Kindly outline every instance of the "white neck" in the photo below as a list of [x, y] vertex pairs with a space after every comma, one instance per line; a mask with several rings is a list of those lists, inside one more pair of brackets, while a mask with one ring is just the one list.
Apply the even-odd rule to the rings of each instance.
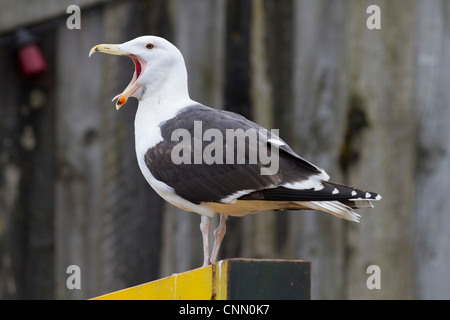
[[142, 152], [146, 152], [148, 147], [162, 140], [160, 132], [159, 124], [175, 116], [179, 110], [188, 105], [196, 103], [190, 99], [188, 90], [187, 73], [184, 62], [173, 66], [168, 73], [157, 69], [149, 69], [151, 78], [156, 80], [153, 82], [148, 82], [143, 89], [140, 98], [135, 120], [135, 128], [136, 148], [141, 150]]
[[169, 105], [178, 105], [180, 101], [185, 101], [190, 100], [188, 88], [188, 80], [187, 71], [183, 60], [172, 65], [169, 71], [157, 67], [149, 66], [148, 68], [147, 83], [143, 84], [142, 93], [139, 99], [140, 103], [140, 107], [153, 108], [157, 111], [160, 107], [158, 106], [162, 104]]

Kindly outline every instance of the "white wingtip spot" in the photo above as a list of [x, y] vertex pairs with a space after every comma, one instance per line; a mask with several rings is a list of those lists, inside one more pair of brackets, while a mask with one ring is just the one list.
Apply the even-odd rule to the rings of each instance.
[[352, 191], [351, 194], [353, 196], [357, 195], [357, 192], [356, 191]]
[[339, 194], [339, 190], [337, 188], [334, 188], [333, 192], [332, 190], [332, 194]]
[[319, 191], [323, 189], [324, 189], [324, 185], [322, 184], [320, 180], [319, 180], [313, 176], [309, 178], [309, 179], [292, 183], [285, 183], [281, 185], [284, 187], [290, 189], [303, 190], [310, 189], [314, 189], [314, 191]]
[[371, 196], [371, 194], [367, 192], [366, 191], [365, 196], [366, 198], [370, 198]]

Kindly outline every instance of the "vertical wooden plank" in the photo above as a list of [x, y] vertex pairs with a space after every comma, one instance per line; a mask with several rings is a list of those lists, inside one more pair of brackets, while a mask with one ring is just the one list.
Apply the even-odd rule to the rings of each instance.
[[225, 4], [225, 0], [196, 0], [182, 1], [178, 0], [173, 3], [173, 7], [174, 15], [172, 19], [174, 26], [174, 42], [183, 53], [189, 77], [189, 91], [192, 99], [213, 107], [219, 108], [223, 107], [224, 64], [225, 52], [224, 48]]
[[[57, 298], [85, 298], [97, 293], [98, 287], [100, 255], [99, 248], [100, 242], [101, 202], [102, 178], [100, 136], [101, 122], [100, 94], [102, 86], [101, 77], [101, 64], [90, 61], [88, 56], [89, 48], [101, 38], [102, 28], [101, 16], [93, 16], [83, 15], [83, 27], [90, 32], [68, 30], [64, 24], [57, 31], [57, 73], [56, 77], [58, 85], [56, 119], [56, 151], [57, 162], [56, 197], [56, 221], [57, 257], [56, 261], [57, 279]], [[81, 290], [69, 290], [66, 286], [66, 268], [72, 264], [81, 267]]]
[[[294, 107], [292, 120], [294, 124], [293, 148], [302, 156], [325, 169], [334, 179], [341, 180], [336, 164], [344, 125], [343, 121], [346, 105], [346, 83], [347, 77], [345, 51], [347, 41], [348, 1], [294, 1], [295, 23], [293, 38], [294, 45], [293, 100]], [[296, 258], [306, 259], [312, 261], [312, 297], [324, 299], [331, 298], [342, 298], [343, 277], [342, 272], [344, 248], [343, 233], [344, 224], [349, 222], [337, 220], [326, 214], [315, 212], [297, 212], [289, 217], [290, 244], [293, 248]]]
[[12, 46], [4, 46], [0, 51], [0, 72], [9, 76], [0, 78], [0, 93], [4, 99], [0, 112], [0, 135], [1, 139], [0, 150], [0, 194], [1, 198], [0, 205], [0, 295], [1, 299], [17, 299], [24, 296], [24, 280], [22, 276], [24, 267], [24, 238], [26, 238], [24, 229], [25, 213], [20, 203], [22, 196], [21, 180], [23, 175], [23, 169], [21, 165], [21, 158], [20, 135], [23, 125], [19, 107], [20, 103], [20, 76], [16, 65], [12, 63], [13, 51]]
[[[332, 5], [319, 1], [300, 1], [297, 6], [296, 75], [293, 82], [299, 87], [295, 95], [298, 146], [302, 155], [326, 169], [334, 179], [364, 188], [377, 190], [386, 197], [372, 210], [360, 210], [362, 221], [359, 225], [334, 220], [319, 214], [296, 217], [301, 223], [304, 244], [298, 249], [302, 259], [311, 259], [313, 270], [313, 296], [327, 298], [411, 297], [412, 269], [411, 235], [414, 156], [414, 113], [412, 109], [413, 50], [412, 15], [415, 8], [400, 1], [373, 3], [381, 6], [383, 14], [383, 30], [370, 30], [366, 28], [366, 11], [368, 4], [361, 2], [334, 1]], [[366, 267], [372, 264], [380, 265], [388, 289], [380, 291], [368, 290], [364, 284], [367, 278]], [[341, 161], [348, 147], [355, 156], [350, 165]], [[391, 181], [394, 175], [404, 177], [395, 181]], [[349, 137], [348, 132], [353, 132], [353, 137]], [[359, 127], [355, 134], [354, 125]], [[394, 164], [388, 159], [396, 159]]]
[[[272, 70], [271, 66], [273, 62], [270, 58], [272, 51], [268, 45], [266, 40], [268, 32], [273, 25], [267, 26], [267, 20], [270, 12], [266, 7], [264, 1], [252, 0], [252, 7], [251, 34], [250, 40], [250, 55], [251, 77], [250, 88], [252, 104], [252, 108], [254, 111], [254, 121], [259, 124], [267, 128], [273, 128], [274, 122], [273, 116], [274, 112], [274, 107], [273, 90], [271, 79], [272, 74], [268, 70]], [[272, 38], [270, 42], [275, 41]], [[273, 44], [274, 48], [277, 45]]]
[[27, 232], [24, 256], [24, 273], [21, 277], [25, 278], [24, 298], [35, 299], [49, 299], [54, 298], [55, 291], [54, 248], [54, 190], [53, 185], [55, 176], [54, 169], [55, 161], [53, 152], [55, 143], [54, 133], [55, 127], [54, 123], [55, 105], [54, 93], [52, 89], [55, 85], [54, 72], [54, 32], [49, 32], [41, 37], [40, 47], [49, 64], [48, 72], [28, 82], [22, 83], [21, 87], [24, 93], [21, 104], [23, 114], [24, 126], [21, 136], [22, 158], [21, 164], [23, 169], [22, 184], [22, 197], [21, 204], [26, 211], [25, 226]]
[[450, 282], [446, 281], [450, 259], [450, 244], [446, 239], [450, 231], [450, 200], [448, 196], [448, 191], [450, 187], [450, 131], [449, 126], [450, 112], [448, 106], [450, 102], [450, 94], [448, 88], [448, 84], [450, 80], [450, 26], [448, 22], [450, 18], [450, 3], [446, 1], [433, 1], [429, 2], [417, 1], [416, 25], [415, 30], [417, 34], [417, 65], [415, 95], [418, 125], [418, 143], [416, 177], [416, 199], [414, 203], [416, 208], [415, 243], [416, 257], [415, 261], [416, 279], [416, 298], [423, 299], [450, 299]]
[[[14, 72], [9, 72], [10, 76], [7, 82], [0, 78], [0, 93], [4, 98], [3, 106], [0, 110], [0, 170], [0, 259], [0, 298], [4, 299], [12, 297], [16, 294], [16, 280], [13, 273], [13, 260], [11, 247], [13, 243], [12, 239], [12, 227], [11, 218], [19, 196], [20, 168], [14, 159], [15, 147], [17, 144], [18, 121], [16, 120], [18, 116], [18, 111], [15, 107], [15, 99], [17, 95], [12, 84], [14, 80]], [[5, 64], [6, 58], [11, 56], [10, 48], [4, 47], [0, 51], [0, 70], [4, 75], [12, 65], [10, 64]]]
[[[364, 188], [372, 188], [380, 192], [384, 197], [370, 213], [368, 209], [363, 211], [363, 221], [360, 226], [350, 226], [347, 245], [348, 271], [348, 298], [401, 298], [405, 299], [413, 297], [413, 213], [415, 158], [415, 141], [416, 133], [413, 92], [414, 80], [414, 4], [407, 1], [398, 0], [390, 2], [376, 1], [372, 3], [379, 5], [383, 13], [381, 30], [369, 30], [363, 27], [367, 16], [359, 14], [367, 8], [356, 1], [353, 3], [354, 17], [353, 23], [352, 50], [348, 57], [352, 60], [352, 80], [349, 95], [359, 94], [362, 100], [360, 107], [367, 118], [367, 127], [360, 133], [353, 148], [359, 148], [359, 158], [348, 175], [348, 181]], [[382, 290], [368, 290], [364, 284], [368, 276], [365, 272], [367, 267], [372, 264], [379, 265], [382, 273]]]
[[[127, 85], [126, 72], [127, 67], [132, 70], [130, 66], [126, 64], [126, 59], [105, 55], [90, 58], [89, 63], [97, 65], [98, 73], [93, 73], [92, 77], [97, 77], [101, 82], [97, 98], [101, 121], [100, 147], [101, 157], [100, 161], [101, 169], [101, 200], [102, 204], [100, 213], [99, 244], [99, 267], [101, 271], [95, 280], [97, 286], [95, 294], [100, 294], [119, 287], [125, 285], [122, 278], [116, 274], [117, 265], [121, 265], [121, 260], [118, 256], [118, 243], [123, 234], [117, 225], [122, 224], [123, 228], [128, 224], [120, 218], [120, 213], [125, 214], [122, 204], [122, 197], [120, 185], [120, 163], [121, 155], [119, 149], [125, 143], [129, 129], [122, 119], [123, 114], [127, 114], [131, 110], [126, 110], [121, 114], [114, 112], [114, 106], [109, 103], [111, 99]], [[103, 7], [98, 17], [99, 31], [91, 46], [101, 43], [120, 43], [125, 40], [123, 33], [124, 26], [122, 22], [126, 23], [127, 19], [121, 19], [120, 10], [124, 7], [121, 5]], [[131, 98], [127, 107], [133, 107], [134, 102]]]
[[226, 55], [225, 61], [226, 65], [225, 70], [226, 81], [225, 86], [225, 105], [228, 110], [239, 113], [249, 119], [252, 119], [253, 114], [251, 108], [250, 83], [250, 47], [251, 7], [251, 0], [240, 1], [234, 0], [227, 0], [226, 4], [226, 45], [225, 49]]
[[0, 163], [1, 167], [0, 182], [0, 248], [1, 258], [0, 269], [1, 277], [0, 296], [4, 298], [27, 299], [45, 298], [50, 299], [54, 297], [54, 270], [53, 266], [54, 256], [53, 219], [54, 212], [53, 201], [54, 160], [52, 151], [54, 146], [54, 103], [53, 94], [54, 80], [52, 72], [53, 36], [51, 32], [40, 37], [39, 45], [50, 66], [49, 71], [45, 74], [31, 78], [26, 78], [21, 74], [15, 59], [15, 49], [12, 43], [2, 47], [1, 63], [0, 68], [6, 76], [1, 84], [4, 101], [1, 108], [0, 139]]
[[[291, 85], [293, 80], [294, 50], [295, 41], [293, 41], [294, 23], [294, 0], [288, 0], [281, 2], [274, 0], [264, 0], [265, 15], [264, 28], [264, 43], [263, 48], [267, 53], [268, 62], [266, 68], [267, 75], [270, 80], [272, 88], [271, 92], [272, 96], [273, 106], [272, 110], [268, 112], [271, 115], [274, 128], [278, 128], [284, 140], [290, 143], [294, 132], [294, 123], [292, 120], [292, 113], [295, 108], [293, 101], [293, 94], [294, 86]], [[252, 82], [258, 81], [256, 75], [252, 78]], [[273, 128], [268, 124], [268, 128]]]

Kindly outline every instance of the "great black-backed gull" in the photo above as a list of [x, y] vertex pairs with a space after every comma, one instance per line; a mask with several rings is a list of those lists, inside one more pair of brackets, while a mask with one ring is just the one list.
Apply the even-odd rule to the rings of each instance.
[[[359, 221], [359, 216], [353, 209], [364, 207], [373, 207], [370, 200], [381, 200], [381, 195], [328, 181], [329, 177], [325, 171], [296, 154], [273, 130], [269, 131], [236, 113], [210, 108], [192, 100], [189, 95], [186, 66], [181, 52], [167, 40], [154, 36], [143, 36], [121, 44], [101, 44], [92, 48], [89, 55], [99, 52], [130, 57], [134, 63], [135, 69], [131, 82], [123, 92], [115, 97], [117, 110], [123, 106], [129, 97], [138, 98], [139, 104], [135, 119], [135, 142], [138, 164], [145, 178], [155, 191], [168, 202], [178, 207], [201, 215], [200, 229], [203, 237], [204, 265], [215, 262], [226, 228], [227, 216], [241, 216], [263, 210], [288, 210], [311, 209], [326, 212], [349, 221]], [[210, 258], [208, 239], [211, 217], [216, 213], [220, 214], [219, 226], [214, 232], [214, 245]]]

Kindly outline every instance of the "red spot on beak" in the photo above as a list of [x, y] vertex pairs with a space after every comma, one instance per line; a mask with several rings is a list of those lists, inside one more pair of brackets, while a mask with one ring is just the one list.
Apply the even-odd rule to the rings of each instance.
[[126, 103], [127, 99], [125, 97], [121, 97], [118, 102], [118, 103], [120, 106]]

